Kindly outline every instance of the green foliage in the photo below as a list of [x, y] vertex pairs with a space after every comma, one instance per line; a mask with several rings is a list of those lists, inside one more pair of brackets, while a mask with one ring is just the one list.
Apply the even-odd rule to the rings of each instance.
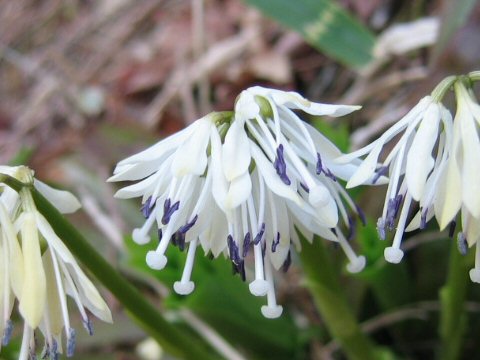
[[358, 68], [368, 63], [372, 58], [372, 50], [375, 40], [374, 36], [366, 27], [353, 17], [333, 0], [302, 0], [298, 1], [284, 0], [246, 0], [246, 2], [260, 9], [265, 15], [298, 32], [314, 47], [349, 67]]

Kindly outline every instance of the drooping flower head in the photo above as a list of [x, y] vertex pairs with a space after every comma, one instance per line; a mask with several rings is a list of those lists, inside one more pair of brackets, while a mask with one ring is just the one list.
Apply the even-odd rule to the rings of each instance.
[[[19, 359], [35, 358], [35, 343], [34, 332], [38, 327], [44, 336], [45, 344], [42, 356], [57, 359], [59, 353], [63, 353], [62, 344], [62, 332], [65, 332], [67, 356], [72, 356], [75, 346], [75, 331], [71, 326], [67, 304], [67, 295], [74, 299], [86, 329], [91, 335], [93, 330], [86, 309], [102, 320], [111, 322], [111, 315], [110, 311], [93, 284], [80, 268], [72, 254], [58, 237], [44, 216], [37, 210], [28, 186], [17, 192], [0, 182], [0, 312], [0, 331], [3, 336], [2, 345], [8, 344], [12, 333], [13, 323], [9, 318], [16, 298], [18, 302], [18, 309], [24, 321], [23, 337]], [[33, 172], [24, 166], [14, 167], [0, 166], [0, 173], [11, 176], [37, 189], [63, 213], [69, 213], [77, 210], [80, 206], [78, 200], [69, 192], [56, 190], [33, 178]]]
[[117, 191], [116, 196], [121, 198], [142, 197], [142, 210], [146, 220], [142, 227], [133, 231], [133, 240], [141, 245], [150, 241], [150, 230], [156, 224], [160, 241], [156, 249], [147, 253], [146, 262], [153, 269], [163, 269], [167, 262], [165, 252], [170, 242], [182, 249], [188, 245], [187, 259], [181, 280], [174, 284], [174, 290], [180, 294], [187, 294], [195, 289], [191, 277], [196, 248], [200, 244], [206, 253], [211, 252], [215, 257], [224, 252], [231, 260], [235, 271], [245, 280], [245, 261], [249, 253], [253, 251], [254, 277], [249, 290], [256, 296], [267, 296], [267, 306], [262, 307], [262, 313], [267, 317], [278, 317], [283, 309], [276, 303], [273, 279], [273, 269], [288, 268], [291, 260], [291, 243], [299, 249], [300, 243], [295, 228], [299, 229], [310, 241], [315, 233], [340, 244], [350, 261], [348, 269], [354, 272], [363, 269], [365, 258], [356, 255], [339, 228], [339, 214], [348, 227], [351, 223], [347, 208], [357, 212], [357, 208], [337, 180], [349, 178], [357, 164], [338, 165], [332, 160], [341, 154], [336, 147], [312, 127], [302, 121], [294, 111], [299, 110], [314, 115], [340, 116], [355, 111], [358, 107], [312, 103], [296, 93], [253, 87], [241, 93], [237, 100], [234, 112], [209, 114], [178, 133], [163, 140], [149, 148], [118, 163], [109, 181], [141, 181]]
[[[406, 115], [371, 144], [350, 154], [337, 158], [337, 163], [346, 163], [363, 155], [367, 155], [347, 184], [347, 188], [362, 184], [373, 176], [388, 173], [390, 178], [382, 217], [378, 219], [377, 227], [380, 238], [385, 239], [387, 230], [396, 229], [392, 246], [385, 249], [385, 260], [394, 263], [400, 262], [404, 253], [400, 248], [404, 231], [423, 229], [434, 216], [443, 231], [450, 224], [452, 234], [457, 220], [457, 214], [461, 212], [461, 230], [458, 235], [459, 248], [464, 253], [468, 247], [478, 243], [480, 236], [480, 183], [478, 179], [477, 165], [480, 161], [480, 143], [479, 138], [480, 108], [474, 99], [473, 93], [466, 86], [465, 78], [449, 77], [439, 84], [432, 94], [424, 98]], [[442, 97], [453, 85], [457, 101], [456, 115], [453, 120], [450, 112], [441, 102]], [[379, 165], [378, 161], [383, 148], [396, 137], [400, 138]], [[473, 281], [480, 282], [480, 253], [477, 249], [478, 259], [475, 268], [470, 274]], [[418, 203], [418, 211], [407, 225], [410, 210], [415, 208], [414, 203]]]

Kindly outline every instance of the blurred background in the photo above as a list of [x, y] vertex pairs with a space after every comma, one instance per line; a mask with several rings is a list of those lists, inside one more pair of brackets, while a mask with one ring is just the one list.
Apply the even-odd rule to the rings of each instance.
[[[138, 202], [114, 200], [115, 185], [105, 183], [116, 162], [189, 124], [208, 112], [233, 109], [236, 96], [246, 87], [260, 85], [297, 91], [313, 101], [363, 105], [362, 111], [337, 120], [312, 118], [312, 122], [344, 151], [365, 145], [402, 116], [446, 76], [480, 69], [480, 8], [475, 1], [325, 0], [274, 1], [262, 0], [164, 0], [4, 0], [0, 2], [0, 164], [29, 164], [40, 179], [75, 192], [83, 203], [83, 212], [72, 217], [82, 233], [171, 319], [193, 337], [204, 338], [229, 359], [343, 359], [341, 350], [325, 329], [304, 283], [301, 268], [296, 257], [289, 272], [278, 277], [277, 290], [285, 314], [278, 320], [265, 320], [259, 312], [264, 299], [254, 298], [239, 278], [231, 275], [231, 266], [224, 258], [212, 261], [197, 254], [193, 277], [197, 290], [185, 299], [171, 293], [172, 283], [180, 277], [185, 254], [170, 248], [169, 266], [160, 273], [148, 270], [143, 260], [149, 246], [134, 245], [128, 234], [142, 222]], [[374, 225], [383, 205], [384, 189], [356, 189], [352, 193], [369, 217], [369, 225], [358, 229], [357, 246], [370, 261], [363, 274], [345, 276], [343, 255], [331, 245], [332, 255], [352, 305], [367, 333], [405, 359], [432, 359], [438, 346], [438, 292], [445, 280], [449, 250], [448, 236], [433, 230], [407, 235], [405, 249], [412, 250], [401, 265], [387, 265], [383, 260], [384, 243], [378, 242]], [[75, 359], [170, 359], [123, 314], [119, 305], [106, 295], [114, 311], [115, 327], [95, 322], [96, 336], [88, 337], [80, 331]], [[465, 358], [479, 358], [478, 337], [479, 331], [480, 287], [469, 284], [468, 325], [462, 351]], [[4, 359], [13, 359], [18, 343], [14, 342], [0, 354]]]

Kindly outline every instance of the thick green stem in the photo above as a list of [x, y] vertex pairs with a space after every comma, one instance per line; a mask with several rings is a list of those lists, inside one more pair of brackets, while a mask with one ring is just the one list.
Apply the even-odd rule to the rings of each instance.
[[465, 331], [467, 323], [467, 317], [465, 311], [464, 304], [467, 292], [469, 281], [469, 276], [468, 272], [472, 262], [472, 251], [466, 256], [462, 256], [459, 252], [456, 241], [452, 241], [447, 279], [445, 284], [440, 291], [440, 296], [441, 308], [439, 329], [441, 341], [441, 348], [438, 358], [444, 360], [451, 360], [458, 359], [462, 344], [463, 335]]
[[144, 298], [142, 294], [121, 276], [88, 242], [64, 217], [54, 206], [29, 184], [24, 184], [16, 179], [4, 174], [0, 174], [0, 181], [20, 192], [22, 188], [30, 188], [37, 208], [47, 219], [56, 233], [64, 242], [69, 249], [91, 272], [122, 304], [125, 308], [144, 330], [163, 346], [166, 351], [180, 358], [205, 360], [218, 359], [219, 355], [213, 354], [184, 334], [171, 324]]
[[340, 342], [342, 347], [349, 359], [356, 359], [361, 360], [378, 358], [374, 345], [366, 335], [362, 332], [343, 291], [342, 291], [338, 277], [334, 271], [328, 254], [321, 239], [315, 238], [311, 244], [302, 237], [302, 249], [300, 256], [305, 274], [307, 279], [307, 286], [313, 296], [316, 305], [322, 317], [332, 336]]

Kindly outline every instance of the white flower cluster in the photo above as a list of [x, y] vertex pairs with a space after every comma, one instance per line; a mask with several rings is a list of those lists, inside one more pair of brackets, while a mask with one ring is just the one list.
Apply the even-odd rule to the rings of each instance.
[[[17, 192], [0, 182], [0, 333], [3, 337], [1, 345], [8, 345], [12, 334], [13, 324], [10, 318], [16, 298], [19, 312], [24, 321], [23, 337], [19, 359], [24, 360], [36, 357], [34, 331], [38, 328], [43, 334], [45, 342], [42, 358], [58, 359], [58, 353], [63, 353], [62, 344], [62, 331], [65, 331], [67, 356], [72, 356], [75, 346], [75, 331], [71, 326], [67, 305], [67, 295], [73, 299], [79, 311], [86, 329], [91, 334], [93, 330], [86, 309], [101, 319], [108, 322], [112, 322], [110, 310], [92, 283], [80, 268], [72, 254], [58, 237], [44, 216], [38, 212], [28, 186]], [[63, 213], [75, 212], [80, 206], [78, 200], [69, 192], [56, 190], [33, 178], [33, 172], [25, 167], [14, 167], [0, 166], [0, 173], [11, 176], [27, 184], [31, 184]]]
[[[471, 281], [480, 282], [480, 184], [478, 176], [478, 167], [480, 163], [480, 108], [470, 87], [468, 79], [461, 78], [448, 78], [429, 96], [425, 97], [406, 115], [372, 143], [361, 149], [337, 159], [337, 163], [348, 163], [368, 154], [348, 182], [347, 187], [353, 187], [369, 181], [371, 177], [388, 173], [390, 178], [383, 213], [377, 224], [379, 235], [384, 240], [386, 236], [386, 229], [392, 230], [396, 227], [392, 246], [385, 249], [385, 260], [394, 263], [400, 262], [404, 253], [400, 248], [404, 231], [423, 229], [434, 216], [443, 231], [450, 223], [452, 235], [457, 221], [457, 215], [461, 212], [461, 230], [458, 234], [458, 242], [460, 251], [465, 254], [469, 246], [476, 245], [476, 257], [475, 268], [470, 271]], [[455, 118], [440, 101], [446, 90], [454, 86], [457, 103]], [[386, 156], [382, 163], [378, 164], [379, 157], [386, 144], [400, 134], [400, 138]], [[418, 202], [418, 211], [407, 226], [408, 215]]]
[[168, 264], [165, 252], [170, 242], [182, 249], [188, 245], [188, 255], [181, 280], [174, 284], [174, 290], [180, 294], [188, 294], [195, 288], [191, 278], [196, 248], [200, 245], [205, 253], [211, 253], [215, 257], [224, 252], [231, 260], [235, 270], [245, 281], [246, 275], [245, 263], [249, 253], [253, 252], [254, 275], [249, 287], [254, 296], [267, 296], [267, 305], [262, 307], [263, 315], [270, 318], [281, 316], [282, 307], [277, 305], [274, 288], [273, 269], [288, 268], [291, 260], [292, 245], [300, 251], [300, 243], [296, 228], [311, 242], [314, 234], [338, 243], [349, 259], [348, 271], [359, 272], [365, 266], [365, 257], [356, 255], [339, 227], [340, 219], [347, 227], [351, 227], [350, 210], [358, 214], [358, 209], [337, 179], [348, 179], [358, 167], [359, 159], [344, 165], [333, 162], [341, 153], [334, 145], [311, 126], [301, 120], [295, 111], [299, 110], [314, 115], [342, 116], [356, 110], [357, 106], [332, 105], [313, 103], [296, 93], [253, 87], [242, 92], [238, 98], [233, 113], [212, 113], [198, 120], [182, 131], [161, 141], [149, 148], [118, 163], [109, 181], [140, 181], [118, 191], [115, 197], [124, 198], [142, 197], [142, 210], [146, 220], [142, 227], [133, 231], [133, 240], [141, 245], [150, 241], [150, 232], [155, 223], [158, 230], [159, 243], [157, 249], [147, 253], [146, 261], [151, 268], [160, 270]]

